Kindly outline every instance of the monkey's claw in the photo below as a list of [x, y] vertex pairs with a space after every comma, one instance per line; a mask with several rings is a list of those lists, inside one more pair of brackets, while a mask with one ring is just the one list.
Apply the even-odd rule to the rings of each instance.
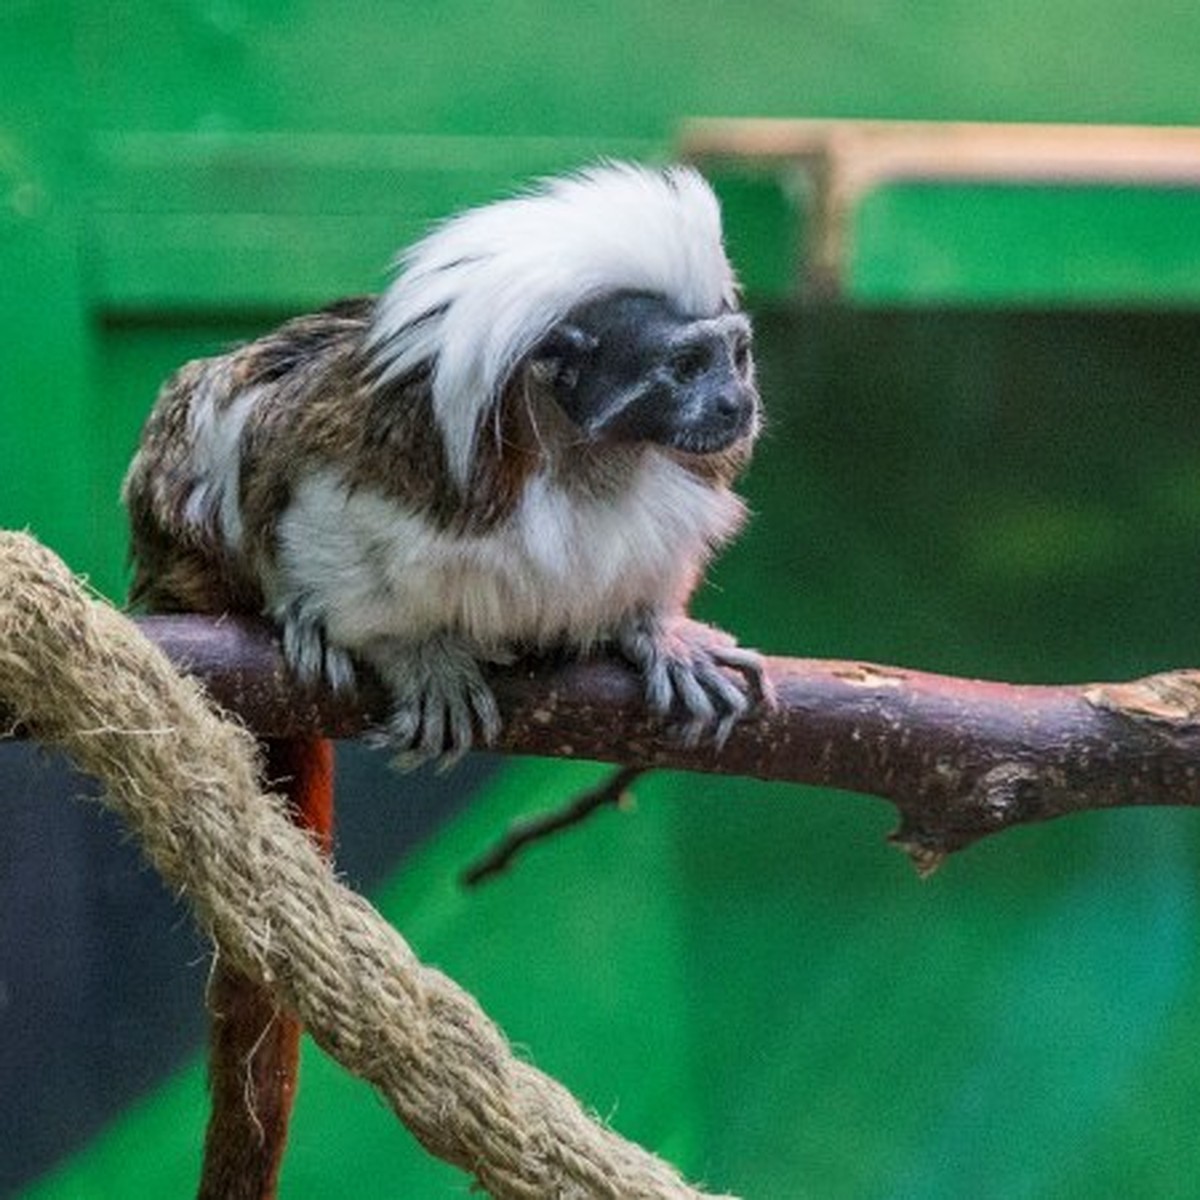
[[620, 648], [642, 673], [648, 703], [654, 711], [664, 715], [682, 710], [681, 737], [691, 747], [710, 735], [718, 748], [723, 745], [736, 722], [757, 705], [771, 705], [774, 699], [759, 656], [755, 652], [739, 647], [730, 636], [714, 628], [684, 619], [666, 622], [647, 618], [634, 623], [620, 635]]
[[351, 656], [344, 648], [330, 643], [322, 622], [290, 610], [282, 619], [282, 644], [285, 659], [296, 677], [306, 685], [326, 684], [336, 692], [348, 692], [354, 690], [356, 683], [356, 672]]
[[385, 679], [393, 702], [388, 722], [372, 740], [390, 750], [399, 768], [409, 770], [435, 759], [442, 768], [449, 767], [471, 749], [477, 740], [485, 746], [495, 741], [501, 726], [499, 711], [492, 692], [483, 679], [476, 660], [468, 649], [450, 638], [437, 638], [418, 643], [391, 642], [371, 647], [365, 654]]

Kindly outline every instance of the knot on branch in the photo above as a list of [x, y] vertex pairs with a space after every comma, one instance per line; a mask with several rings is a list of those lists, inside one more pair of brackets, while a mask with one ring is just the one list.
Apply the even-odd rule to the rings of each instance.
[[997, 764], [980, 775], [969, 788], [942, 811], [925, 806], [902, 806], [902, 824], [890, 840], [908, 856], [919, 876], [925, 878], [935, 872], [949, 855], [984, 837], [1014, 825], [1039, 819], [1042, 807], [1041, 795], [1046, 773], [1032, 764], [1007, 760]]
[[1017, 762], [1006, 762], [993, 767], [977, 780], [968, 798], [967, 808], [977, 814], [984, 832], [992, 832], [1033, 817], [1034, 800], [1040, 781], [1040, 773], [1033, 765]]

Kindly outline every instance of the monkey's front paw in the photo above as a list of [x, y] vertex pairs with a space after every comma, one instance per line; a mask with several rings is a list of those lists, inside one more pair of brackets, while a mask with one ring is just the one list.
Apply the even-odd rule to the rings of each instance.
[[642, 672], [648, 704], [657, 712], [665, 715], [677, 709], [683, 710], [682, 738], [691, 747], [710, 734], [718, 747], [723, 745], [735, 723], [756, 705], [772, 705], [773, 695], [758, 653], [739, 647], [733, 638], [719, 630], [684, 618], [669, 620], [646, 617], [633, 622], [619, 636], [620, 649]]
[[286, 613], [282, 620], [282, 641], [284, 656], [290, 668], [301, 682], [308, 685], [326, 684], [335, 691], [348, 692], [354, 689], [356, 682], [356, 672], [351, 656], [344, 648], [329, 642], [324, 626], [320, 621], [293, 608]]
[[440, 637], [417, 643], [390, 642], [370, 648], [363, 654], [375, 665], [388, 687], [392, 701], [391, 716], [378, 739], [394, 754], [396, 765], [409, 770], [433, 759], [448, 768], [472, 747], [477, 728], [481, 744], [490, 745], [499, 734], [501, 723], [496, 702], [470, 649], [454, 638]]

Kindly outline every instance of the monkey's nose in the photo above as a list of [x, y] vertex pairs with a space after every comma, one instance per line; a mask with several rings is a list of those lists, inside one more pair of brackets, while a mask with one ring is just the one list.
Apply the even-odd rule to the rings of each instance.
[[749, 392], [738, 389], [731, 389], [719, 393], [712, 399], [709, 411], [709, 420], [717, 427], [728, 430], [743, 430], [753, 418], [754, 406], [754, 398]]

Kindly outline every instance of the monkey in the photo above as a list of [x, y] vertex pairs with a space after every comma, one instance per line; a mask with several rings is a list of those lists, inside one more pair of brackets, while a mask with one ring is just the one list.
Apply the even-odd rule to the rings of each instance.
[[[453, 759], [498, 738], [501, 722], [486, 670], [528, 651], [618, 651], [639, 670], [651, 709], [679, 717], [684, 739], [722, 744], [736, 720], [770, 697], [759, 657], [725, 634], [686, 620], [686, 607], [711, 556], [738, 532], [746, 510], [732, 486], [748, 462], [762, 422], [750, 327], [724, 247], [718, 203], [707, 183], [692, 169], [605, 162], [447, 219], [400, 256], [396, 276], [381, 295], [340, 301], [220, 355], [186, 364], [163, 384], [121, 489], [131, 525], [132, 602], [153, 611], [264, 614], [278, 626], [284, 658], [299, 681], [349, 692], [363, 667], [381, 676], [391, 703], [381, 736], [402, 766]], [[295, 1085], [300, 1026], [234, 967], [217, 962], [210, 985], [212, 1106], [199, 1194], [203, 1197], [274, 1196]], [[332, 822], [332, 744], [319, 736], [266, 741], [265, 770], [309, 833], [328, 849]]]
[[279, 627], [285, 659], [300, 681], [350, 691], [363, 665], [381, 676], [392, 702], [383, 737], [402, 765], [449, 759], [496, 740], [502, 723], [485, 671], [527, 651], [615, 649], [638, 669], [652, 710], [680, 716], [684, 739], [723, 742], [735, 721], [768, 696], [760, 659], [729, 636], [685, 620], [686, 606], [711, 556], [741, 528], [746, 509], [734, 489], [763, 423], [749, 324], [725, 250], [718, 203], [709, 185], [693, 169], [604, 162], [449, 218], [400, 255], [394, 280], [379, 296], [340, 301], [221, 355], [186, 364], [163, 386], [122, 487], [131, 525], [132, 600], [154, 610], [264, 613]]

